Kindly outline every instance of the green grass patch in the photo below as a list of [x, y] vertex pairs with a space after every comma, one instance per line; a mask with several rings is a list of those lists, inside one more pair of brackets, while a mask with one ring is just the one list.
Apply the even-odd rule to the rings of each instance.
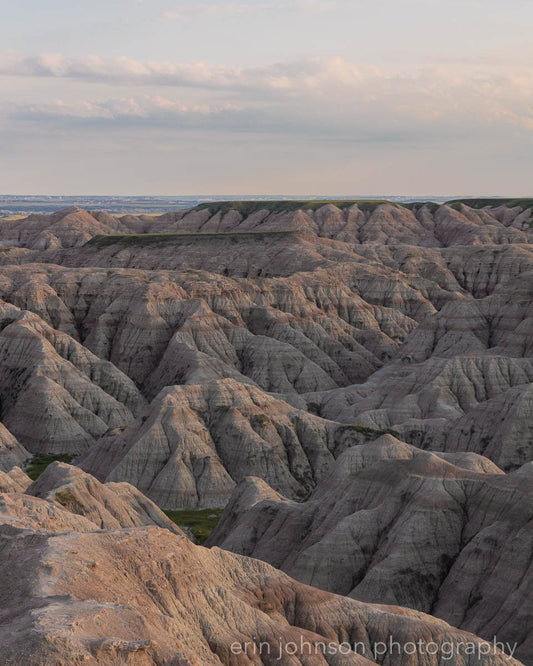
[[219, 232], [193, 233], [186, 232], [180, 233], [173, 232], [169, 233], [124, 234], [96, 235], [88, 241], [87, 245], [93, 245], [100, 248], [117, 244], [128, 246], [135, 246], [158, 245], [178, 242], [183, 241], [202, 241], [216, 239], [228, 239], [236, 241], [241, 240], [263, 240], [266, 238], [287, 236], [299, 232], [296, 230], [283, 230], [281, 231]]
[[520, 207], [524, 209], [529, 208], [533, 208], [533, 198], [475, 198], [473, 199], [458, 199], [447, 202], [447, 205], [454, 207], [460, 207], [461, 203], [473, 208], [477, 208], [505, 206], [511, 208], [516, 207]]
[[164, 512], [170, 520], [183, 529], [189, 529], [193, 534], [200, 544], [205, 542], [218, 523], [224, 509], [200, 509], [198, 510], [165, 510]]
[[49, 465], [56, 461], [67, 463], [70, 463], [75, 456], [67, 454], [61, 455], [49, 455], [35, 456], [30, 462], [26, 470], [27, 475], [33, 480], [36, 480], [45, 470]]
[[250, 419], [250, 424], [251, 422], [252, 427], [264, 427], [270, 424], [271, 422], [270, 418], [265, 414], [258, 414], [256, 415], [252, 415]]
[[392, 429], [376, 429], [362, 425], [358, 424], [343, 424], [338, 427], [337, 432], [341, 432], [352, 431], [358, 432], [372, 439], [376, 439], [381, 436], [388, 434], [393, 436], [397, 438], [401, 438], [398, 432]]
[[259, 211], [267, 210], [271, 213], [276, 213], [291, 212], [299, 210], [310, 210], [314, 211], [326, 205], [331, 204], [341, 209], [345, 209], [357, 204], [361, 210], [371, 212], [375, 210], [379, 205], [388, 204], [398, 207], [400, 204], [384, 200], [284, 200], [280, 201], [236, 201], [203, 203], [192, 210], [196, 211], [209, 210], [211, 214], [221, 213], [223, 215], [233, 210], [238, 212], [245, 217], [250, 215]]
[[55, 492], [54, 498], [57, 502], [70, 511], [76, 513], [83, 514], [84, 508], [82, 504], [78, 501], [76, 497], [71, 491], [67, 490], [59, 490]]
[[442, 204], [432, 201], [420, 201], [414, 202], [403, 203], [402, 206], [412, 211], [415, 210], [419, 210], [424, 207], [427, 207], [432, 214], [433, 214], [439, 209]]

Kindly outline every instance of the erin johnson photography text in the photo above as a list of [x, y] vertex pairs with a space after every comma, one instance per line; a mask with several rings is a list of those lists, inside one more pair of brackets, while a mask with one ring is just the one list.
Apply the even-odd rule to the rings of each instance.
[[274, 642], [256, 640], [242, 643], [234, 642], [231, 646], [231, 651], [233, 655], [266, 656], [280, 661], [286, 657], [298, 655], [306, 656], [321, 655], [329, 656], [355, 654], [376, 660], [386, 655], [395, 656], [408, 655], [431, 656], [438, 656], [441, 661], [451, 661], [460, 655], [476, 657], [480, 659], [499, 651], [513, 658], [518, 645], [499, 641], [495, 638], [491, 641], [460, 641], [456, 642], [446, 641], [441, 642], [424, 640], [400, 642], [390, 637], [388, 641], [380, 641], [369, 643], [362, 641], [352, 643], [348, 642], [339, 643], [318, 641], [314, 642], [308, 641], [301, 637], [299, 641], [286, 641], [281, 638]]

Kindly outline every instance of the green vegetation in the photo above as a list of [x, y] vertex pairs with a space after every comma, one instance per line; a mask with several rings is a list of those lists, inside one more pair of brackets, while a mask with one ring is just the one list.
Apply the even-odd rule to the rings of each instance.
[[251, 422], [252, 427], [261, 426], [263, 427], [269, 425], [271, 422], [270, 418], [265, 414], [258, 414], [256, 415], [252, 415], [250, 419], [250, 424]]
[[418, 210], [423, 207], [427, 207], [432, 214], [434, 214], [442, 204], [432, 201], [420, 201], [416, 202], [403, 203], [402, 206], [412, 211], [414, 210]]
[[75, 503], [77, 500], [73, 493], [67, 490], [60, 491], [56, 491], [55, 497], [56, 501], [65, 506], [69, 504]]
[[464, 202], [455, 201], [447, 204], [450, 208], [459, 212], [461, 212], [463, 207], [463, 205], [469, 205]]
[[49, 455], [35, 456], [30, 462], [26, 470], [26, 472], [32, 480], [36, 480], [45, 470], [50, 464], [56, 461], [67, 463], [70, 463], [75, 456], [67, 454], [63, 454], [61, 455]]
[[170, 520], [183, 529], [189, 529], [193, 534], [200, 544], [205, 542], [219, 521], [223, 511], [222, 509], [201, 509], [197, 510], [165, 510], [164, 512]]
[[464, 204], [473, 208], [481, 208], [490, 206], [495, 207], [499, 206], [516, 207], [520, 207], [524, 209], [529, 208], [533, 208], [533, 198], [475, 198], [473, 199], [462, 199], [452, 200], [446, 204], [456, 207]]
[[376, 439], [382, 435], [389, 434], [397, 438], [401, 437], [398, 432], [394, 430], [390, 429], [376, 429], [369, 427], [357, 424], [347, 424], [339, 426], [338, 431], [355, 431], [365, 435], [372, 439]]
[[248, 240], [255, 240], [264, 239], [269, 237], [282, 236], [297, 233], [296, 229], [285, 231], [236, 232], [221, 232], [191, 233], [187, 232], [179, 233], [172, 232], [168, 233], [124, 234], [96, 235], [88, 241], [87, 245], [93, 245], [99, 248], [116, 244], [131, 246], [143, 246], [157, 244], [162, 244], [178, 242], [184, 240], [202, 241], [210, 239], [227, 239], [237, 240], [241, 239]]
[[54, 494], [54, 499], [60, 504], [71, 511], [79, 513], [83, 513], [83, 506], [77, 499], [71, 491], [67, 490], [59, 490]]
[[395, 206], [399, 206], [399, 204], [385, 200], [279, 200], [277, 201], [237, 201], [217, 202], [201, 204], [192, 210], [200, 211], [203, 210], [209, 210], [213, 214], [220, 213], [225, 214], [232, 210], [235, 210], [245, 217], [259, 211], [266, 210], [272, 213], [292, 212], [298, 210], [316, 210], [328, 204], [334, 205], [341, 209], [345, 209], [355, 204], [363, 211], [374, 211], [378, 206], [386, 203]]

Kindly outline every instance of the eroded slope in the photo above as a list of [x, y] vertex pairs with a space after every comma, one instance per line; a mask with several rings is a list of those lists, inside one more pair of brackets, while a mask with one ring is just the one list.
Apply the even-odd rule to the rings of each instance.
[[533, 654], [533, 581], [531, 565], [533, 554], [533, 500], [531, 464], [507, 476], [487, 459], [473, 454], [436, 454], [424, 452], [386, 435], [373, 443], [349, 448], [340, 456], [306, 502], [297, 504], [274, 492], [260, 479], [249, 478], [238, 487], [208, 543], [267, 561], [305, 583], [362, 600], [400, 604], [427, 612], [488, 639], [495, 633], [519, 644], [518, 654], [528, 663]]
[[[184, 537], [156, 526], [100, 530], [86, 517], [71, 513], [72, 507], [18, 493], [0, 495], [0, 636], [3, 662], [41, 666], [83, 664], [132, 664], [146, 666], [165, 663], [218, 664], [280, 663], [285, 664], [383, 664], [400, 663], [411, 666], [437, 666], [442, 656], [453, 651], [455, 664], [497, 666], [521, 664], [474, 637], [429, 616], [397, 607], [366, 604], [304, 586], [264, 563], [222, 551], [195, 546]], [[391, 639], [407, 645], [422, 640], [414, 655], [393, 656], [386, 644]], [[47, 516], [46, 526], [35, 526], [34, 519], [38, 514]], [[80, 493], [77, 501], [94, 502], [86, 493]], [[55, 473], [68, 474], [68, 470], [56, 467]], [[255, 643], [262, 651], [255, 653], [250, 648]]]

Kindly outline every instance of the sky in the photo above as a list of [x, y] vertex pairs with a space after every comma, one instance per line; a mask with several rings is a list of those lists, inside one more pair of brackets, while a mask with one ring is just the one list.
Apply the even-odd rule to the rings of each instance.
[[533, 190], [533, 3], [529, 0], [266, 0], [229, 2], [165, 0], [0, 0], [0, 192], [4, 194], [241, 195], [265, 194], [337, 195], [532, 196]]

